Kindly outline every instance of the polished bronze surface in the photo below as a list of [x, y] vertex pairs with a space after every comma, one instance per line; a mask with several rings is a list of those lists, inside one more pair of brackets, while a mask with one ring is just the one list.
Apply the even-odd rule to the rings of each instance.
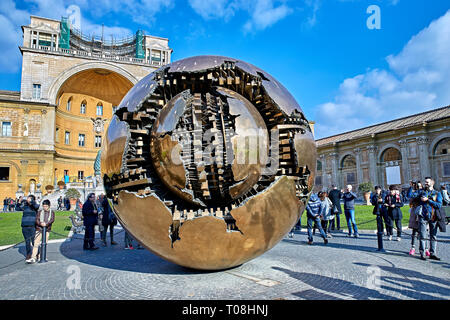
[[102, 151], [102, 171], [106, 193], [124, 227], [142, 244], [156, 254], [170, 261], [188, 267], [207, 270], [216, 270], [236, 266], [256, 257], [273, 247], [294, 225], [302, 212], [313, 186], [316, 163], [316, 147], [310, 127], [300, 107], [290, 93], [270, 75], [253, 65], [232, 58], [213, 56], [200, 56], [184, 59], [159, 69], [143, 79], [131, 89], [123, 99], [109, 128]]
[[[148, 249], [166, 260], [191, 268], [207, 270], [217, 270], [232, 267], [248, 261], [270, 249], [279, 242], [297, 220], [300, 212], [304, 209], [304, 204], [296, 197], [294, 181], [284, 176], [278, 178], [271, 188], [249, 199], [247, 203], [236, 208], [229, 213], [235, 218], [239, 231], [227, 232], [227, 225], [224, 220], [213, 215], [201, 216], [185, 221], [179, 229], [179, 239], [172, 244], [169, 234], [169, 230], [173, 222], [171, 213], [160, 199], [152, 195], [142, 198], [126, 191], [120, 191], [118, 198], [118, 204], [114, 208], [125, 228]], [[283, 214], [280, 214], [280, 208], [283, 208]]]

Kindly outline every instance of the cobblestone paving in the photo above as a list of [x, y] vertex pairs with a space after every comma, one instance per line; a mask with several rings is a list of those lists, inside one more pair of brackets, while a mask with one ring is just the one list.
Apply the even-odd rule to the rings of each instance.
[[293, 239], [286, 238], [265, 254], [241, 266], [218, 272], [205, 272], [188, 269], [168, 262], [145, 250], [124, 250], [122, 228], [116, 228], [118, 245], [105, 247], [93, 252], [82, 250], [82, 241], [77, 239], [60, 243], [50, 243], [48, 249], [48, 263], [29, 265], [24, 263], [24, 246], [0, 252], [0, 299], [165, 299], [220, 299], [229, 300], [252, 299], [285, 299], [289, 300], [302, 299], [450, 299], [450, 232], [439, 234], [438, 254], [442, 261], [422, 261], [416, 256], [408, 256], [410, 236], [405, 234], [401, 242], [384, 241], [386, 253], [375, 252], [377, 243], [375, 233], [362, 234], [360, 239], [347, 238], [344, 233], [335, 233], [326, 247], [320, 237], [316, 237], [314, 245], [307, 245], [305, 232], [297, 232]]

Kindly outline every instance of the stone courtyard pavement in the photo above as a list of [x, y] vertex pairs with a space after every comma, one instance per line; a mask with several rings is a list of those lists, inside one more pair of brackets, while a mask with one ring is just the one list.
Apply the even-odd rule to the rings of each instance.
[[[171, 300], [175, 299], [212, 300], [264, 300], [327, 299], [363, 300], [372, 299], [450, 299], [450, 231], [445, 234], [439, 233], [438, 253], [442, 261], [422, 261], [416, 256], [409, 256], [410, 235], [404, 235], [402, 241], [384, 241], [386, 253], [376, 253], [376, 235], [372, 232], [363, 233], [359, 239], [347, 238], [344, 233], [335, 233], [326, 247], [320, 237], [316, 237], [314, 246], [307, 245], [305, 231], [297, 232], [292, 239], [286, 238], [272, 249], [256, 259], [235, 268], [217, 272], [202, 272], [181, 267], [168, 262], [145, 250], [123, 250], [124, 233], [120, 227], [115, 229], [118, 246], [102, 247], [96, 251], [82, 251], [82, 240], [76, 239], [50, 243], [48, 249], [48, 263], [28, 265], [24, 262], [24, 245], [0, 252], [0, 300], [19, 299], [154, 299]], [[74, 235], [79, 239], [83, 235]]]

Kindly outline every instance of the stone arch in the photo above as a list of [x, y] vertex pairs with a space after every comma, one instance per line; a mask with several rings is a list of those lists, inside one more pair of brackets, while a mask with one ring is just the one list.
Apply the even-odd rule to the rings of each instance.
[[401, 157], [401, 152], [399, 146], [394, 144], [387, 144], [383, 146], [378, 153], [377, 158], [378, 162], [383, 162], [383, 160], [382, 158], [386, 150], [390, 149], [391, 148], [396, 149], [399, 153]]
[[50, 104], [56, 104], [58, 94], [60, 89], [65, 82], [73, 76], [78, 73], [92, 69], [105, 69], [109, 71], [114, 72], [122, 76], [128, 80], [134, 85], [138, 82], [137, 78], [129, 72], [123, 68], [108, 62], [89, 62], [85, 63], [79, 64], [62, 72], [53, 82], [50, 86], [48, 93], [48, 99]]
[[450, 133], [448, 132], [446, 132], [439, 135], [431, 141], [429, 149], [429, 154], [434, 156], [436, 151], [436, 149], [439, 144], [442, 140], [446, 138], [450, 138]]
[[340, 157], [338, 164], [339, 162], [339, 169], [340, 169], [344, 168], [343, 163], [346, 158], [349, 157], [349, 156], [354, 158], [356, 162], [356, 157], [354, 153], [348, 152], [349, 153], [345, 153], [342, 157]]

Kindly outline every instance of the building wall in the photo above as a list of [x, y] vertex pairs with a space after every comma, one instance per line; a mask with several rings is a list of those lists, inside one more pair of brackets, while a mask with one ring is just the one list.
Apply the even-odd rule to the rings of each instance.
[[[315, 191], [326, 190], [333, 184], [343, 189], [347, 183], [347, 172], [355, 173], [356, 182], [351, 184], [357, 190], [360, 183], [371, 181], [373, 185], [380, 185], [387, 189], [386, 167], [400, 165], [401, 182], [400, 187], [407, 188], [411, 180], [419, 180], [423, 181], [426, 176], [430, 176], [435, 180], [437, 185], [444, 184], [450, 184], [450, 175], [444, 175], [444, 163], [450, 163], [450, 154], [433, 154], [437, 145], [450, 135], [449, 118], [378, 134], [345, 141], [318, 146], [318, 159], [321, 163], [322, 170], [315, 172], [320, 178], [316, 180]], [[401, 160], [393, 161], [383, 161], [383, 153], [390, 148], [394, 148], [401, 154]], [[356, 166], [349, 168], [342, 168], [342, 161], [346, 155], [354, 156], [356, 160]]]
[[[56, 176], [58, 181], [63, 179], [64, 170], [69, 170], [69, 176], [73, 177], [78, 175], [78, 171], [83, 171], [85, 176], [89, 176], [94, 174], [93, 163], [97, 154], [101, 147], [95, 147], [95, 136], [104, 136], [108, 127], [113, 114], [112, 104], [106, 101], [82, 94], [65, 93], [59, 98], [56, 115], [56, 128], [58, 128], [58, 137], [55, 141], [55, 162]], [[104, 122], [103, 131], [98, 133], [94, 132], [94, 125], [92, 119], [101, 118]], [[85, 146], [81, 148], [78, 144], [78, 134], [85, 134]], [[96, 113], [96, 107], [100, 102], [103, 106], [103, 115], [99, 117]], [[86, 114], [80, 114], [80, 109], [82, 101], [86, 101]], [[65, 131], [70, 132], [70, 145], [65, 144]], [[70, 111], [67, 111], [67, 102], [71, 98], [71, 106]]]
[[[7, 196], [14, 198], [20, 183], [25, 194], [29, 193], [31, 180], [41, 185], [41, 190], [45, 194], [45, 187], [63, 179], [64, 170], [68, 170], [71, 177], [76, 177], [79, 171], [83, 171], [86, 177], [94, 174], [93, 165], [99, 149], [94, 144], [94, 135], [105, 135], [113, 113], [113, 105], [117, 106], [128, 90], [141, 79], [160, 67], [133, 57], [107, 57], [101, 53], [95, 55], [90, 52], [79, 52], [75, 50], [60, 49], [58, 45], [59, 41], [60, 21], [46, 18], [31, 16], [30, 26], [23, 26], [22, 65], [21, 92], [0, 91], [0, 122], [9, 120], [12, 124], [12, 135], [4, 137], [0, 134], [0, 167], [9, 167], [9, 180], [0, 180], [0, 200]], [[168, 39], [149, 36], [145, 36], [146, 45], [166, 52], [166, 63], [170, 63], [170, 55], [172, 51], [168, 46]], [[37, 39], [37, 32], [54, 35], [55, 45], [47, 48], [33, 47], [33, 39]], [[93, 119], [102, 119], [103, 127], [101, 133], [95, 133]], [[33, 84], [41, 84], [40, 98], [33, 98]], [[85, 133], [85, 147], [78, 147], [78, 133]], [[69, 145], [64, 145], [64, 134], [66, 130], [71, 132], [71, 141]], [[98, 102], [103, 103], [103, 116], [97, 116], [96, 108]], [[86, 115], [80, 114], [80, 105], [84, 99], [87, 103]], [[105, 75], [105, 81], [96, 81], [95, 73]], [[67, 100], [72, 96], [71, 111], [66, 110]], [[111, 92], [115, 92], [114, 99], [101, 98]], [[58, 127], [58, 137], [54, 136]]]

